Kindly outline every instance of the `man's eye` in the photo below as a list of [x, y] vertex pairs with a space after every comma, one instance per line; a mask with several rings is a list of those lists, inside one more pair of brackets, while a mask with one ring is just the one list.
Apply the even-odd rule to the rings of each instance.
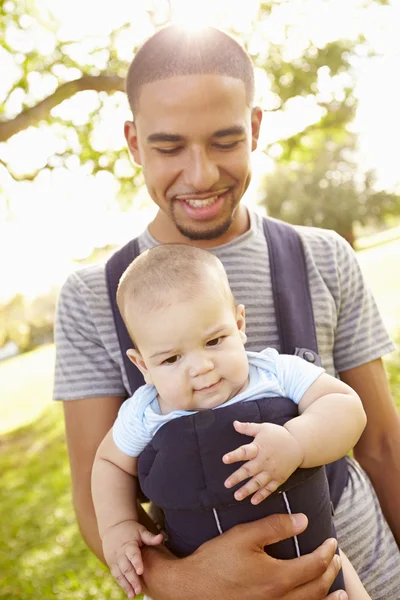
[[180, 147], [175, 147], [177, 148], [155, 148], [156, 151], [161, 154], [168, 155], [172, 155], [177, 153], [180, 149]]
[[235, 148], [239, 143], [239, 140], [229, 143], [225, 144], [221, 144], [217, 143], [216, 142], [215, 147], [222, 150], [227, 150]]
[[223, 338], [223, 337], [219, 336], [221, 337], [214, 338], [208, 341], [206, 345], [210, 347], [219, 345], [221, 342]]
[[168, 358], [163, 361], [163, 364], [173, 364], [177, 362], [179, 358], [179, 356], [177, 355], [175, 355]]

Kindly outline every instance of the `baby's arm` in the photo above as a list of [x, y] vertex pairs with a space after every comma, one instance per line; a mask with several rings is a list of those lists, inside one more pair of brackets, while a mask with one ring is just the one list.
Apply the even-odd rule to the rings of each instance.
[[339, 550], [342, 561], [343, 576], [344, 576], [346, 590], [349, 600], [371, 600], [371, 598], [363, 586], [359, 577], [353, 566], [350, 562], [346, 555], [340, 550]]
[[92, 493], [100, 537], [102, 541], [104, 556], [113, 576], [130, 598], [142, 592], [142, 588], [139, 576], [143, 573], [143, 565], [140, 548], [143, 544], [150, 545], [156, 545], [161, 543], [163, 538], [162, 534], [154, 535], [138, 522], [138, 516], [136, 507], [137, 497], [137, 458], [128, 456], [121, 452], [114, 442], [111, 429], [100, 445], [95, 458], [92, 474]]
[[353, 389], [341, 381], [323, 372], [308, 389], [303, 396], [299, 404], [299, 416], [287, 422], [284, 426], [299, 444], [303, 457], [300, 467], [309, 468], [329, 463], [339, 459], [352, 449], [359, 439], [366, 425], [366, 417], [361, 400]]
[[248, 461], [226, 480], [225, 485], [229, 488], [246, 479], [251, 478], [245, 485], [235, 492], [235, 499], [241, 500], [255, 492], [251, 503], [258, 504], [276, 490], [298, 467], [309, 468], [330, 463], [344, 456], [357, 442], [366, 424], [366, 418], [360, 398], [351, 388], [339, 380], [323, 372], [304, 394], [299, 404], [300, 416], [290, 420], [283, 427], [269, 423], [246, 423], [234, 422], [235, 429], [240, 433], [254, 437], [254, 441], [240, 447], [224, 456], [223, 461], [228, 464], [240, 461]]

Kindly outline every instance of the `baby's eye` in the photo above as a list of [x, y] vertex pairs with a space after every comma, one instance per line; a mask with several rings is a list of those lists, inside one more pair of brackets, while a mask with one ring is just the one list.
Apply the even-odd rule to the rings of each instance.
[[162, 364], [173, 364], [178, 361], [179, 357], [178, 355], [174, 355], [164, 360]]
[[223, 339], [223, 338], [221, 335], [220, 337], [214, 338], [208, 341], [206, 345], [210, 347], [211, 346], [216, 346], [220, 344]]

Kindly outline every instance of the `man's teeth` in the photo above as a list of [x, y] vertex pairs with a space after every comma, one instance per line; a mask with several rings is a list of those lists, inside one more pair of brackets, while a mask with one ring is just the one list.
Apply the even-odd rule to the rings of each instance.
[[190, 206], [198, 208], [208, 206], [214, 203], [218, 198], [218, 196], [214, 196], [209, 198], [200, 200], [198, 199], [189, 199], [185, 200]]

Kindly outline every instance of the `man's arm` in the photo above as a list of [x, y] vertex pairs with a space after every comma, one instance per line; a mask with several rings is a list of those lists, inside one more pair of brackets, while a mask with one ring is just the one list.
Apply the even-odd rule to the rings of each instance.
[[335, 540], [329, 540], [312, 553], [292, 560], [276, 560], [265, 553], [264, 546], [301, 533], [304, 529], [307, 521], [304, 515], [282, 515], [270, 516], [260, 520], [236, 526], [225, 533], [203, 544], [191, 555], [183, 559], [177, 559], [169, 554], [162, 555], [158, 548], [143, 547], [142, 551], [145, 564], [143, 579], [146, 587], [154, 600], [241, 600], [246, 597], [255, 600], [334, 600], [347, 600], [347, 594], [339, 591], [327, 596], [328, 591], [340, 568], [339, 557], [334, 555], [337, 544]]
[[387, 376], [381, 359], [377, 359], [363, 365], [340, 373], [341, 379], [355, 390], [361, 398], [367, 417], [367, 425], [359, 441], [354, 449], [354, 456], [368, 474], [373, 484], [379, 499], [384, 514], [392, 530], [398, 544], [400, 547], [400, 516], [398, 500], [400, 496], [400, 417], [392, 400]]
[[101, 442], [114, 423], [124, 398], [113, 396], [108, 397], [90, 398], [64, 401], [65, 426], [71, 473], [73, 501], [78, 523], [82, 536], [89, 547], [100, 560], [105, 563], [95, 515], [91, 492], [91, 476], [95, 455]]

